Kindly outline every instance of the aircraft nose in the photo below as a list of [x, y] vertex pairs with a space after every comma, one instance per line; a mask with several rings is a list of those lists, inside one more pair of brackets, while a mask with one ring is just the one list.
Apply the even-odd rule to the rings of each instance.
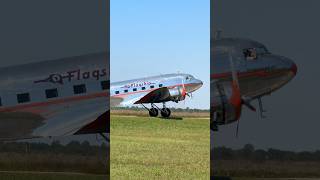
[[297, 73], [297, 66], [293, 61], [293, 64], [291, 66], [291, 70], [295, 76]]
[[281, 59], [284, 65], [289, 72], [293, 74], [294, 77], [297, 73], [297, 66], [294, 61], [288, 58], [282, 57], [281, 58]]
[[197, 84], [199, 87], [199, 88], [202, 87], [203, 83], [201, 80], [196, 80], [198, 81]]
[[203, 83], [202, 81], [198, 79], [194, 79], [193, 86], [193, 87], [191, 91], [195, 91], [202, 87]]

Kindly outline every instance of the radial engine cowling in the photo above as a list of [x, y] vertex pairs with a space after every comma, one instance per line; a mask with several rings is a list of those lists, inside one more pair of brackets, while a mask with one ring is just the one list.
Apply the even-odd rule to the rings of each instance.
[[230, 83], [224, 83], [222, 84], [215, 84], [213, 88], [212, 87], [213, 92], [211, 97], [211, 101], [212, 109], [213, 114], [211, 114], [211, 119], [218, 125], [228, 124], [238, 120], [240, 116], [241, 112], [241, 107], [242, 107], [239, 89], [237, 89]]
[[170, 96], [171, 100], [176, 102], [184, 100], [185, 98], [186, 93], [183, 87], [177, 86], [179, 87], [170, 88], [169, 91]]

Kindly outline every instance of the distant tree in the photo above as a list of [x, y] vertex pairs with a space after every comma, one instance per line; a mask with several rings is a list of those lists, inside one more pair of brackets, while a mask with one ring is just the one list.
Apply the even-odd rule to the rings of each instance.
[[222, 160], [229, 160], [234, 159], [234, 152], [231, 148], [221, 147], [217, 147], [219, 148], [215, 148], [213, 152], [213, 159]]
[[261, 163], [266, 161], [268, 157], [268, 153], [266, 151], [262, 150], [255, 150], [253, 153], [252, 159], [253, 161]]
[[251, 159], [253, 155], [253, 153], [255, 149], [253, 145], [251, 144], [248, 144], [244, 145], [244, 146], [242, 150], [240, 150], [241, 156], [241, 158], [247, 159]]

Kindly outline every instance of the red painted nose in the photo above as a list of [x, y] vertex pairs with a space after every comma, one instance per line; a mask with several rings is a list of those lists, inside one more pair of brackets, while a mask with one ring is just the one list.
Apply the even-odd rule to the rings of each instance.
[[293, 63], [291, 67], [291, 70], [294, 74], [295, 76], [297, 73], [297, 67], [295, 63]]

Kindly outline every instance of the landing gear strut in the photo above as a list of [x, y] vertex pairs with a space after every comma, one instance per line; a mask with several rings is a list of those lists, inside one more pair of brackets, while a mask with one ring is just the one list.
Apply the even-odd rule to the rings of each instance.
[[106, 142], [110, 142], [110, 139], [107, 137], [108, 136], [102, 133], [99, 133], [101, 137], [103, 137]]
[[151, 108], [150, 109], [145, 106], [146, 105], [141, 104], [144, 108], [148, 110], [149, 112], [150, 117], [157, 117], [159, 113], [158, 110], [159, 108], [152, 103], [151, 104]]
[[214, 131], [218, 131], [218, 123], [217, 121], [218, 117], [217, 119], [218, 113], [216, 112], [212, 112], [210, 120], [210, 129]]
[[148, 110], [149, 112], [150, 117], [157, 117], [159, 113], [159, 110], [161, 115], [161, 116], [165, 118], [166, 118], [170, 117], [171, 113], [171, 110], [165, 106], [165, 103], [163, 103], [163, 108], [161, 109], [155, 105], [156, 104], [151, 103], [151, 107], [150, 109], [145, 106], [142, 104], [141, 104], [144, 108]]

